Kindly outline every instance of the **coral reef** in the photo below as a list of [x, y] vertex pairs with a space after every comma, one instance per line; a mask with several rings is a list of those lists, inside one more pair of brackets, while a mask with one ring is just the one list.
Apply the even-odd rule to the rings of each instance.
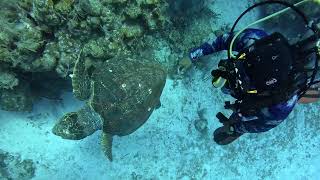
[[21, 159], [20, 155], [17, 155], [11, 154], [0, 149], [0, 179], [12, 179], [27, 180], [32, 179], [35, 175], [35, 171], [36, 169], [35, 164], [32, 160], [28, 159], [22, 160]]
[[[292, 38], [297, 37], [298, 34], [304, 34], [305, 32], [305, 27], [301, 18], [297, 13], [291, 10], [290, 10], [280, 16], [275, 17], [269, 20], [270, 21], [265, 21], [263, 24], [266, 28], [271, 29], [281, 30], [281, 31], [286, 33], [288, 36]], [[320, 18], [320, 7], [313, 2], [308, 2], [304, 4], [297, 7], [306, 15], [309, 20], [318, 19]], [[263, 7], [261, 12], [263, 17], [264, 16], [269, 15], [273, 13], [283, 9], [285, 7], [281, 5], [268, 5]], [[283, 0], [286, 2], [293, 4], [300, 2], [300, 0]], [[261, 3], [262, 0], [257, 1]], [[287, 28], [289, 27], [295, 27], [293, 28]]]
[[3, 89], [1, 92], [0, 101], [1, 107], [3, 110], [12, 111], [30, 111], [32, 110], [32, 106], [34, 99], [31, 92], [30, 87], [28, 83], [18, 83], [20, 84], [12, 89], [13, 90]]
[[177, 73], [175, 69], [180, 56], [187, 52], [189, 48], [203, 41], [211, 32], [211, 26], [193, 26], [192, 24], [201, 23], [199, 19], [207, 21], [207, 17], [213, 18], [218, 16], [206, 6], [212, 1], [206, 0], [196, 1], [146, 0], [17, 0], [0, 2], [1, 7], [0, 14], [1, 21], [0, 28], [0, 108], [12, 111], [30, 111], [35, 100], [43, 97], [55, 99], [59, 98], [59, 92], [71, 88], [70, 83], [75, 64], [80, 55], [85, 58], [87, 63], [101, 63], [114, 58], [123, 56], [152, 61], [156, 59], [155, 50], [161, 48], [163, 41], [171, 50], [170, 55], [165, 58], [167, 62], [161, 62], [171, 74]]
[[[91, 61], [104, 61], [119, 55], [133, 56], [139, 54], [139, 50], [148, 45], [144, 39], [153, 33], [158, 32], [164, 29], [169, 20], [165, 15], [165, 11], [167, 7], [167, 3], [162, 0], [23, 0], [19, 1], [15, 0], [13, 1], [1, 1], [0, 46], [0, 105], [1, 109], [13, 111], [31, 111], [34, 100], [41, 97], [58, 98], [57, 92], [56, 81], [66, 82], [71, 80], [69, 76], [72, 72], [76, 61], [80, 53]], [[44, 86], [48, 94], [40, 91]], [[61, 86], [60, 91], [71, 86]], [[53, 85], [49, 86], [48, 80]], [[49, 80], [46, 75], [50, 74]]]
[[171, 27], [166, 34], [166, 38], [172, 52], [169, 62], [169, 74], [172, 79], [181, 78], [177, 76], [178, 68], [178, 63], [177, 59], [179, 59], [186, 55], [187, 51], [188, 53], [192, 47], [198, 46], [204, 42], [208, 40], [208, 37], [212, 36], [213, 32], [218, 29], [213, 29], [211, 22], [214, 22], [214, 20], [219, 18], [219, 14], [215, 13], [210, 7], [214, 1], [210, 0], [190, 0], [186, 1], [180, 0], [167, 0], [171, 8], [169, 10], [169, 16], [172, 23]]

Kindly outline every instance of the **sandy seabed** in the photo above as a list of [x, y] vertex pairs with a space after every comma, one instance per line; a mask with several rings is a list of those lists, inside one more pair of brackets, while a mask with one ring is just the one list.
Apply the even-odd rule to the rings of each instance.
[[[162, 106], [154, 112], [148, 121], [139, 129], [131, 135], [119, 138], [115, 136], [113, 148], [114, 161], [110, 163], [103, 154], [100, 147], [100, 130], [91, 136], [79, 141], [65, 140], [52, 134], [51, 130], [55, 123], [64, 113], [77, 110], [82, 107], [83, 102], [78, 101], [69, 93], [64, 93], [62, 101], [55, 101], [43, 100], [35, 105], [33, 112], [29, 113], [0, 112], [0, 148], [11, 153], [20, 154], [22, 159], [31, 159], [35, 162], [36, 168], [35, 180], [83, 180], [144, 179], [262, 179], [319, 179], [320, 173], [320, 158], [319, 154], [320, 144], [320, 115], [317, 109], [320, 104], [306, 105], [298, 105], [295, 110], [286, 121], [276, 128], [266, 133], [245, 135], [231, 145], [225, 146], [218, 146], [212, 140], [211, 133], [220, 125], [214, 115], [221, 110], [226, 97], [217, 89], [213, 89], [209, 79], [204, 78], [209, 72], [198, 71], [194, 68], [190, 73], [189, 77], [182, 81], [173, 81], [168, 79], [161, 98]], [[231, 1], [217, 0], [212, 8], [221, 15], [219, 20], [212, 22], [214, 26], [218, 27], [234, 21], [237, 17], [248, 5], [237, 1]], [[201, 134], [194, 128], [194, 121], [200, 118], [197, 112], [205, 108], [204, 117], [208, 120], [208, 134]], [[213, 60], [218, 60], [223, 57], [220, 53], [209, 58]], [[257, 17], [252, 16], [244, 21], [251, 22]], [[158, 51], [163, 53], [163, 49]]]

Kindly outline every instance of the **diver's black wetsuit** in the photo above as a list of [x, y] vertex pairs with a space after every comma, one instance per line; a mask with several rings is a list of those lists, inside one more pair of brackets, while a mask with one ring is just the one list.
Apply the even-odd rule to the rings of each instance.
[[[287, 102], [278, 104], [270, 107], [261, 109], [255, 116], [249, 117], [243, 116], [238, 113], [233, 113], [232, 118], [240, 119], [233, 126], [236, 132], [241, 134], [246, 133], [255, 133], [264, 132], [269, 130], [275, 127], [281, 123], [290, 113], [293, 109], [298, 99], [298, 95], [293, 95]], [[200, 57], [214, 53], [220, 51], [228, 49], [228, 43], [227, 41], [230, 35], [231, 34], [226, 34], [216, 38], [216, 40], [211, 43], [207, 42], [203, 44], [199, 47], [195, 48], [190, 51], [189, 56], [192, 62], [196, 62]], [[254, 41], [254, 39], [259, 39], [268, 35], [267, 33], [261, 30], [257, 29], [247, 29], [238, 39], [235, 44], [235, 51], [239, 51], [244, 48], [250, 46]], [[224, 89], [223, 92], [229, 94], [231, 94]]]

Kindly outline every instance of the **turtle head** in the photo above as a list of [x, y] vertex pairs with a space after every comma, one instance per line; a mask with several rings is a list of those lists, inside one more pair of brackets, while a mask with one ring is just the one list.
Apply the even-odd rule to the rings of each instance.
[[84, 138], [87, 136], [89, 136], [85, 133], [85, 129], [84, 124], [79, 121], [79, 117], [77, 113], [78, 112], [70, 112], [63, 116], [55, 125], [52, 130], [53, 134], [54, 134], [63, 138], [64, 139], [79, 140]]

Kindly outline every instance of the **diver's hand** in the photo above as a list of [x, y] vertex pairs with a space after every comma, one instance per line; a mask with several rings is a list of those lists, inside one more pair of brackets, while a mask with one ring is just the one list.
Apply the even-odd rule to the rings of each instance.
[[187, 57], [183, 57], [178, 63], [178, 73], [180, 74], [184, 74], [187, 70], [191, 68], [192, 63], [189, 57], [185, 56]]

